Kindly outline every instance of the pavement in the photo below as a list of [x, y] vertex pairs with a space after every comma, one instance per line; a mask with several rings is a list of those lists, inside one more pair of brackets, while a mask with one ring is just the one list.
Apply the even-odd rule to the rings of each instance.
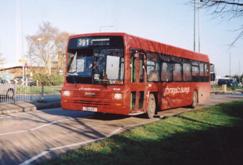
[[32, 102], [16, 101], [15, 104], [12, 100], [12, 103], [8, 103], [4, 102], [0, 103], [0, 116], [3, 115], [11, 114], [12, 113], [23, 112], [34, 111], [38, 109], [38, 110], [52, 108], [57, 108], [61, 106], [60, 103], [60, 96], [56, 96], [56, 95], [54, 96], [45, 96], [45, 99], [42, 100], [38, 99], [34, 99], [37, 100]]
[[12, 103], [1, 103], [0, 106], [0, 115], [5, 115], [13, 113], [22, 112], [35, 111], [37, 109], [36, 106], [30, 103], [25, 102], [21, 101], [20, 102]]
[[[36, 110], [25, 112], [18, 112], [0, 116], [0, 165], [18, 165], [16, 164], [25, 165], [39, 163], [46, 159], [55, 157], [69, 150], [75, 149], [79, 147], [111, 136], [137, 126], [142, 125], [160, 120], [160, 118], [177, 115], [192, 110], [189, 108], [180, 108], [159, 112], [158, 117], [151, 120], [148, 119], [143, 116], [135, 116], [131, 117], [127, 116], [100, 114], [89, 112], [65, 111], [60, 108]], [[215, 105], [216, 104], [228, 102], [236, 100], [243, 100], [243, 95], [238, 95], [226, 94], [224, 95], [212, 95], [209, 101], [204, 105], [199, 106], [199, 107]], [[24, 103], [22, 104], [29, 105], [28, 103]]]

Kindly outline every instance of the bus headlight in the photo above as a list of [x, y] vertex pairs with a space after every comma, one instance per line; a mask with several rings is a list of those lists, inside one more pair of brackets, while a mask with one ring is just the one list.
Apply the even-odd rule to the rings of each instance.
[[63, 91], [62, 95], [66, 97], [67, 97], [71, 96], [71, 92], [66, 90], [67, 91]]
[[117, 100], [121, 100], [123, 97], [124, 96], [120, 93], [115, 93], [114, 95], [114, 99]]

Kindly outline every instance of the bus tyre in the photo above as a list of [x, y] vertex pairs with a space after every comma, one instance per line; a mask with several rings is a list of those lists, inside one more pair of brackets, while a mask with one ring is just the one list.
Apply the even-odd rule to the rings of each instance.
[[193, 94], [192, 99], [192, 103], [191, 107], [193, 108], [197, 108], [196, 107], [198, 103], [198, 95], [196, 91], [194, 91]]
[[6, 94], [6, 97], [12, 99], [14, 96], [14, 90], [13, 89], [9, 89]]
[[156, 102], [155, 97], [152, 93], [151, 95], [150, 93], [149, 98], [147, 112], [147, 116], [150, 120], [151, 119], [154, 117], [156, 109]]

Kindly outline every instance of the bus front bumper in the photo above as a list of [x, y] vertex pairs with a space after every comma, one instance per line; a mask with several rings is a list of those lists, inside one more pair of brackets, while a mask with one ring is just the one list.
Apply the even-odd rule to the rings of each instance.
[[123, 102], [118, 102], [108, 101], [103, 99], [89, 100], [73, 99], [63, 98], [61, 102], [61, 105], [64, 110], [72, 110], [83, 111], [96, 112], [109, 113], [114, 114], [118, 114], [127, 115], [129, 112], [127, 107], [125, 106], [124, 106]]

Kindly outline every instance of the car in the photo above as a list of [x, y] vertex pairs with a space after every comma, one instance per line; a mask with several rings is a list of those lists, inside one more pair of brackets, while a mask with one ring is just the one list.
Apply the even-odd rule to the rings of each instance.
[[17, 85], [23, 85], [32, 86], [36, 86], [37, 82], [36, 84], [36, 81], [29, 77], [22, 78], [24, 77], [20, 76], [17, 76], [19, 77], [15, 77], [13, 80], [13, 82]]
[[233, 79], [231, 78], [222, 78], [218, 79], [218, 85], [227, 85], [228, 87], [232, 87], [237, 86], [237, 82]]
[[0, 96], [2, 96], [8, 98], [13, 99], [15, 95], [15, 85], [10, 83], [6, 80], [0, 78]]

